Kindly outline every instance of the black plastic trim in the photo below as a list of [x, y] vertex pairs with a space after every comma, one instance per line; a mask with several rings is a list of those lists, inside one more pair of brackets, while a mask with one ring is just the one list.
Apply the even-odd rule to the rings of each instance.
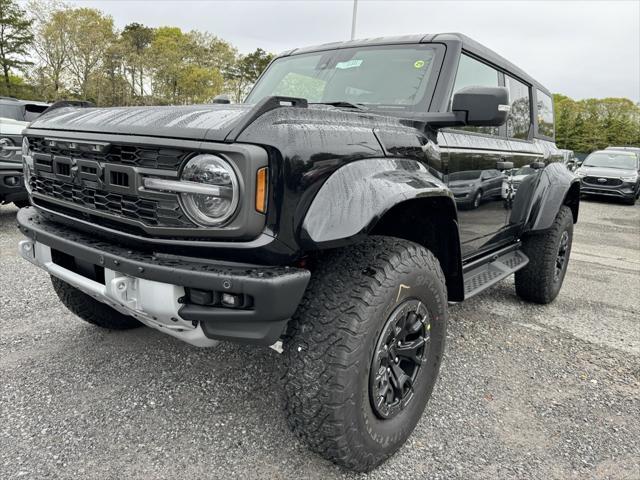
[[301, 299], [310, 278], [310, 272], [305, 269], [286, 267], [267, 267], [169, 255], [158, 255], [151, 251], [131, 250], [106, 242], [46, 220], [32, 208], [20, 209], [17, 215], [18, 228], [29, 238], [88, 263], [105, 267], [135, 277], [187, 287], [249, 295], [253, 298], [253, 308], [245, 310], [241, 309], [185, 305], [179, 312], [184, 319], [200, 322], [207, 337], [268, 345], [275, 343], [287, 321], [294, 313]]

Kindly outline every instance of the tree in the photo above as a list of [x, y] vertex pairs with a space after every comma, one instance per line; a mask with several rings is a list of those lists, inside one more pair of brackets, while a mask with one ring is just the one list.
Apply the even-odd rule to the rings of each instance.
[[31, 31], [33, 20], [28, 18], [25, 11], [20, 8], [14, 0], [0, 0], [0, 64], [3, 73], [5, 88], [9, 93], [11, 89], [10, 73], [13, 68], [20, 69], [32, 63], [26, 59], [28, 54], [28, 50], [33, 40], [33, 35]]
[[145, 85], [145, 67], [147, 62], [145, 56], [150, 46], [154, 36], [154, 29], [135, 22], [125, 26], [121, 34], [121, 41], [123, 45], [123, 60], [127, 71], [130, 78], [131, 88], [133, 96], [138, 95], [141, 99], [145, 95], [144, 91]]
[[102, 14], [99, 10], [87, 8], [75, 8], [60, 12], [68, 30], [69, 71], [72, 77], [74, 87], [81, 98], [86, 98], [90, 88], [90, 80], [96, 73], [115, 39], [113, 21], [111, 17]]
[[263, 49], [259, 48], [249, 54], [241, 56], [237, 61], [230, 75], [232, 82], [234, 93], [235, 101], [240, 102], [247, 95], [250, 88], [273, 58], [273, 54], [265, 52]]
[[208, 51], [211, 55], [210, 47], [199, 42], [202, 37], [195, 35], [191, 32], [186, 34], [176, 27], [161, 27], [156, 29], [154, 37], [149, 49], [149, 55], [150, 63], [153, 67], [152, 82], [154, 93], [164, 101], [173, 104], [197, 103], [210, 101], [214, 96], [222, 91], [224, 85], [222, 75], [218, 67], [212, 66], [211, 57], [207, 63], [202, 61], [203, 55]]

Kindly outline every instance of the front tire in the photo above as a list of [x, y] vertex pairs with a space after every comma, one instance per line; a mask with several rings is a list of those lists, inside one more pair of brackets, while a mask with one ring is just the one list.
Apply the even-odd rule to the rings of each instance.
[[437, 260], [429, 251], [412, 242], [388, 237], [371, 237], [360, 244], [327, 254], [315, 271], [299, 308], [291, 321], [284, 341], [286, 414], [291, 428], [314, 451], [330, 461], [356, 471], [368, 471], [382, 463], [402, 446], [418, 422], [434, 387], [444, 349], [447, 319], [447, 298], [444, 276]]
[[51, 276], [51, 280], [54, 290], [61, 301], [70, 311], [85, 321], [103, 328], [114, 330], [123, 330], [136, 328], [144, 325], [134, 318], [123, 314], [103, 303], [82, 292], [76, 288], [55, 277]]
[[474, 197], [471, 204], [471, 208], [474, 209], [478, 209], [481, 204], [483, 196], [483, 192], [479, 189], [474, 196]]
[[569, 207], [562, 205], [551, 228], [543, 233], [536, 234], [526, 237], [523, 241], [523, 251], [529, 258], [528, 265], [515, 273], [515, 281], [516, 293], [523, 299], [534, 303], [547, 304], [556, 298], [561, 288], [567, 269], [571, 250], [573, 234], [573, 216]]

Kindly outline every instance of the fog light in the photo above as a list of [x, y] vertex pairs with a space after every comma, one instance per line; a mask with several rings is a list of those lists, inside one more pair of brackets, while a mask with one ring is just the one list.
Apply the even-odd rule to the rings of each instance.
[[21, 182], [20, 181], [19, 177], [15, 176], [5, 177], [5, 184], [9, 186], [15, 186], [19, 184]]
[[223, 305], [232, 307], [236, 307], [240, 305], [241, 303], [241, 296], [228, 293], [223, 293], [222, 296], [221, 301]]

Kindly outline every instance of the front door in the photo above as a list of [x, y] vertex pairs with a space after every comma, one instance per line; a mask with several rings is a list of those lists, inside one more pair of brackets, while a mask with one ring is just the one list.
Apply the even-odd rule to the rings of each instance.
[[[444, 142], [445, 178], [455, 198], [458, 209], [458, 216], [462, 255], [467, 258], [498, 246], [508, 217], [502, 200], [502, 188], [505, 176], [498, 168], [499, 162], [507, 161], [510, 156], [509, 143], [506, 138], [505, 127], [467, 127], [459, 129], [448, 129], [441, 131]], [[463, 53], [460, 58], [452, 95], [462, 88], [473, 85], [486, 86], [504, 86], [504, 75], [500, 72], [480, 59]]]

